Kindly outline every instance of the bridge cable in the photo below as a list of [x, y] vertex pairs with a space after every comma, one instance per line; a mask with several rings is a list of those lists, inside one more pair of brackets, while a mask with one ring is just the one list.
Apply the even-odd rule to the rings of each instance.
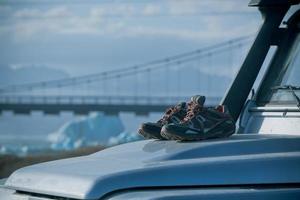
[[202, 52], [214, 51], [218, 51], [223, 48], [230, 48], [229, 43], [231, 45], [240, 42], [245, 42], [250, 39], [253, 35], [241, 37], [224, 42], [213, 45], [192, 51], [165, 58], [152, 61], [138, 65], [133, 66], [125, 68], [112, 70], [95, 74], [69, 78], [56, 80], [46, 81], [41, 82], [18, 85], [7, 86], [0, 89], [0, 92], [4, 93], [5, 92], [14, 92], [20, 90], [26, 90], [35, 88], [44, 87], [50, 88], [54, 86], [65, 86], [73, 84], [75, 82], [79, 83], [84, 81], [89, 78], [92, 81], [97, 81], [101, 76], [101, 80], [106, 80], [110, 78], [116, 78], [116, 75], [122, 76], [131, 75], [133, 70], [135, 74], [138, 68], [140, 73], [150, 66], [155, 69], [155, 65], [164, 65], [167, 63], [171, 64], [177, 62], [175, 61], [181, 60], [181, 62], [187, 62], [194, 59], [204, 53]]

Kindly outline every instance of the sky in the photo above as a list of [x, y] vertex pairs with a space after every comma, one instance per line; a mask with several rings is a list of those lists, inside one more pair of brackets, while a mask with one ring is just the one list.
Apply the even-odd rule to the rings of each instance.
[[124, 67], [196, 49], [219, 42], [255, 33], [261, 23], [261, 16], [256, 8], [248, 8], [248, 0], [123, 0], [5, 0], [0, 2], [0, 67], [9, 67], [13, 69], [25, 69], [33, 66], [60, 70], [72, 76], [77, 76]]

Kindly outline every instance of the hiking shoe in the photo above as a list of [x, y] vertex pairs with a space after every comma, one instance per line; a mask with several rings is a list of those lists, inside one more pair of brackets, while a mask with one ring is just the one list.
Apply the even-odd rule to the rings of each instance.
[[161, 132], [162, 127], [167, 124], [171, 123], [175, 124], [180, 123], [181, 120], [183, 120], [187, 113], [187, 104], [184, 102], [182, 102], [172, 107], [167, 110], [164, 115], [160, 120], [155, 123], [151, 122], [142, 123], [141, 126], [138, 131], [139, 134], [148, 139], [160, 139], [164, 140], [165, 138], [161, 136], [160, 132]]
[[178, 124], [183, 120], [187, 113], [187, 110], [196, 103], [199, 104], [204, 104], [205, 100], [205, 96], [197, 95], [192, 97], [190, 102], [188, 103], [182, 102], [173, 107], [169, 108], [165, 113], [165, 114], [162, 119], [155, 123], [151, 122], [143, 123], [139, 129], [138, 132], [139, 134], [148, 139], [160, 139], [164, 140], [167, 138], [164, 138], [161, 134], [161, 130], [163, 126], [171, 123], [176, 124]]
[[161, 135], [165, 138], [171, 140], [192, 141], [208, 139], [216, 138], [227, 137], [231, 135], [235, 132], [235, 123], [226, 109], [225, 106], [219, 106], [216, 108], [207, 108], [203, 107], [204, 101], [201, 105], [196, 101], [188, 110], [187, 114], [180, 124], [170, 124], [164, 125], [161, 131]]

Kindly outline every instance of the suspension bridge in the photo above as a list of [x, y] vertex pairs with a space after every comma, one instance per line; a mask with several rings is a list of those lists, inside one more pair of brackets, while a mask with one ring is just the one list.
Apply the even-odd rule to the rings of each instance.
[[133, 112], [139, 115], [145, 115], [151, 112], [162, 112], [168, 107], [180, 101], [187, 101], [190, 96], [197, 94], [205, 94], [207, 97], [207, 105], [212, 106], [218, 104], [223, 94], [231, 81], [243, 58], [253, 36], [246, 36], [237, 38], [188, 52], [140, 64], [83, 76], [18, 85], [12, 85], [0, 88], [0, 112], [9, 111], [19, 114], [29, 114], [33, 111], [41, 111], [47, 114], [58, 114], [63, 111], [70, 111], [76, 114], [87, 114], [94, 111], [100, 111], [109, 114], [117, 114], [120, 112]]

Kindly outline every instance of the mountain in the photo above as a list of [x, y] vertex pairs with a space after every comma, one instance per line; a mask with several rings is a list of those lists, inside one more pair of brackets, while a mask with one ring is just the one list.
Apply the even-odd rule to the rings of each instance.
[[9, 66], [5, 65], [1, 65], [0, 68], [0, 86], [19, 84], [34, 82], [44, 81], [65, 78], [69, 77], [69, 75], [65, 72], [63, 70], [51, 68], [46, 66], [36, 65], [25, 66], [23, 67], [17, 68], [13, 68]]

